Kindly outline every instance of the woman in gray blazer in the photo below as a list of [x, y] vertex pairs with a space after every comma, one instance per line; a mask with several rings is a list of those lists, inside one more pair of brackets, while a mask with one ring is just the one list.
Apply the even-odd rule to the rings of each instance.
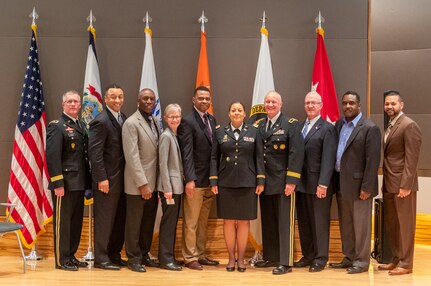
[[176, 229], [180, 207], [181, 199], [181, 195], [184, 190], [184, 181], [182, 160], [177, 137], [177, 129], [181, 121], [181, 107], [177, 104], [169, 104], [164, 111], [164, 119], [168, 126], [161, 135], [159, 141], [159, 165], [160, 173], [158, 187], [159, 195], [161, 200], [163, 213], [160, 225], [159, 240], [159, 252], [158, 256], [161, 268], [176, 271], [182, 270], [181, 266], [177, 264], [174, 256], [174, 252]]

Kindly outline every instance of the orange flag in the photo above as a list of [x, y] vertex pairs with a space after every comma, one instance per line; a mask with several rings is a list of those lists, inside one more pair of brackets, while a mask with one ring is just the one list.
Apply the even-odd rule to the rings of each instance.
[[[201, 30], [201, 45], [199, 58], [197, 74], [196, 81], [196, 87], [201, 86], [205, 86], [211, 90], [210, 83], [209, 67], [208, 62], [206, 43], [206, 32]], [[213, 114], [212, 104], [212, 102], [208, 111], [211, 114]]]

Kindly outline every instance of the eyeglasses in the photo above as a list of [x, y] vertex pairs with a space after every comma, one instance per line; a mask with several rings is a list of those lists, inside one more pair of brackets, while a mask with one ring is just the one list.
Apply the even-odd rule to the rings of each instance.
[[314, 106], [322, 103], [323, 102], [311, 101], [307, 101], [306, 103], [305, 101], [305, 106], [311, 105]]
[[171, 119], [181, 119], [181, 116], [166, 116], [166, 118]]

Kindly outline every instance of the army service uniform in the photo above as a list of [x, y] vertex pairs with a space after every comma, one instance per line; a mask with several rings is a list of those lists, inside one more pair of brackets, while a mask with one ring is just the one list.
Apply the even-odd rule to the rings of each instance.
[[[47, 130], [46, 152], [48, 169], [50, 176], [50, 183], [49, 188], [52, 192], [53, 203], [54, 207], [54, 244], [55, 262], [57, 269], [70, 262], [74, 257], [79, 245], [81, 234], [84, 204], [84, 193], [86, 189], [90, 189], [91, 183], [91, 179], [87, 153], [88, 134], [84, 122], [80, 121], [79, 125], [64, 113], [60, 118], [49, 123]], [[64, 196], [58, 198], [53, 191], [60, 187], [64, 187]]]
[[264, 192], [260, 196], [263, 249], [263, 254], [264, 260], [286, 266], [293, 266], [294, 218], [295, 193], [289, 196], [284, 194], [286, 184], [299, 184], [304, 157], [304, 151], [302, 139], [297, 120], [293, 118], [289, 119], [280, 113], [275, 123], [266, 131], [268, 118], [259, 122], [258, 129], [262, 138], [264, 147], [264, 160], [266, 180]]
[[257, 197], [255, 190], [257, 184], [263, 185], [265, 182], [263, 159], [263, 145], [257, 128], [251, 125], [243, 124], [241, 130], [238, 129], [239, 133], [237, 140], [230, 124], [228, 126], [216, 129], [215, 136], [216, 142], [213, 143], [211, 159], [210, 176], [210, 182], [211, 186], [218, 186], [217, 204], [218, 216], [220, 218], [234, 220], [251, 220], [257, 218]]

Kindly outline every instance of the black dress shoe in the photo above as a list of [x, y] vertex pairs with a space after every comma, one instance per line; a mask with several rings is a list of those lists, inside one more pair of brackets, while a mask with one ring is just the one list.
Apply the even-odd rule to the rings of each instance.
[[208, 257], [206, 257], [198, 259], [198, 262], [202, 265], [212, 266], [216, 266], [219, 265], [219, 261], [214, 260]]
[[293, 263], [293, 267], [300, 268], [306, 267], [311, 265], [311, 261], [308, 260], [304, 257], [303, 257], [298, 261]]
[[146, 272], [146, 271], [145, 267], [140, 264], [136, 263], [129, 263], [128, 266], [129, 269], [134, 272]]
[[315, 263], [312, 263], [314, 264], [310, 265], [309, 270], [309, 272], [319, 272], [323, 270], [324, 270], [325, 267], [326, 266]]
[[73, 263], [70, 261], [67, 262], [61, 265], [57, 265], [56, 268], [59, 269], [67, 271], [78, 271], [78, 266], [77, 266]]
[[352, 263], [348, 262], [345, 260], [341, 261], [343, 262], [337, 263], [329, 263], [329, 265], [331, 268], [338, 269], [346, 269], [350, 267], [352, 267]]
[[88, 266], [88, 263], [86, 262], [82, 262], [77, 259], [74, 257], [69, 261], [73, 264], [79, 268], [84, 268]]
[[283, 265], [279, 265], [281, 266], [278, 266], [272, 270], [272, 274], [276, 275], [287, 274], [288, 272], [292, 272], [292, 268], [288, 266]]
[[278, 265], [274, 262], [272, 262], [267, 260], [263, 260], [261, 261], [257, 261], [254, 266], [258, 268], [275, 267]]
[[157, 259], [152, 259], [147, 256], [142, 259], [142, 264], [148, 267], [154, 267], [158, 268], [160, 265]]
[[185, 262], [184, 264], [184, 261], [182, 261], [174, 259], [174, 263], [180, 266], [184, 266]]
[[357, 266], [352, 266], [348, 268], [346, 269], [348, 270], [346, 270], [348, 274], [356, 274], [366, 272], [368, 271], [368, 268], [365, 268]]
[[120, 258], [121, 259], [111, 259], [112, 263], [120, 267], [123, 267], [128, 266], [128, 262], [127, 261]]
[[160, 264], [160, 268], [167, 270], [176, 271], [181, 271], [182, 269], [182, 267], [173, 262], [172, 263], [164, 264]]
[[116, 265], [109, 261], [107, 262], [94, 263], [94, 267], [97, 268], [107, 270], [120, 270], [120, 267]]

